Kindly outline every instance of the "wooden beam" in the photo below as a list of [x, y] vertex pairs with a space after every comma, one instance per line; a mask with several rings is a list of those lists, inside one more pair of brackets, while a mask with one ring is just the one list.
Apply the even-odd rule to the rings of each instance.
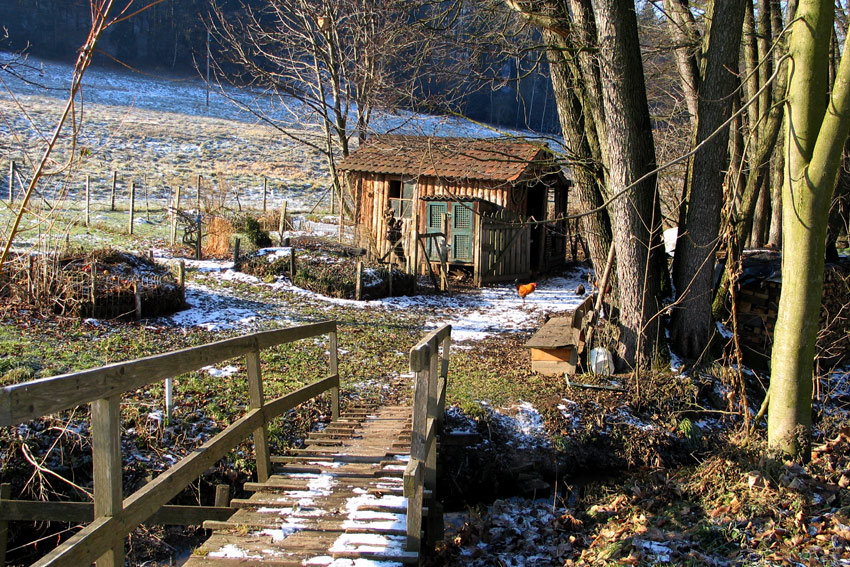
[[[0, 499], [0, 525], [4, 522], [13, 521], [36, 522], [48, 521], [78, 523], [88, 523], [94, 521], [94, 504], [89, 502], [28, 501]], [[235, 512], [234, 508], [218, 506], [165, 505], [144, 522], [145, 525], [202, 525], [205, 520], [226, 520]]]
[[8, 426], [118, 394], [229, 359], [244, 355], [257, 348], [262, 349], [280, 344], [313, 337], [336, 331], [336, 321], [318, 323], [258, 333], [135, 360], [4, 387], [0, 391], [0, 426]]
[[[247, 353], [245, 357], [247, 372], [247, 377], [250, 401], [250, 407], [253, 409], [264, 408], [264, 397], [262, 383], [260, 349]], [[257, 479], [260, 483], [267, 481], [271, 473], [270, 449], [269, 449], [267, 425], [265, 422], [253, 432], [253, 439], [255, 450], [257, 473]]]
[[[97, 400], [91, 403], [93, 476], [94, 486], [94, 514], [96, 518], [108, 518], [117, 514], [122, 510], [123, 493], [121, 439], [120, 395], [114, 395], [108, 398]], [[114, 536], [109, 550], [97, 559], [97, 567], [122, 567], [124, 563], [124, 534]]]
[[187, 485], [231, 451], [239, 443], [262, 424], [339, 383], [339, 376], [332, 376], [291, 393], [273, 400], [261, 408], [251, 410], [238, 420], [125, 500], [123, 510], [110, 517], [98, 518], [30, 567], [76, 567], [89, 563], [110, 549], [115, 538], [124, 537], [149, 518]]

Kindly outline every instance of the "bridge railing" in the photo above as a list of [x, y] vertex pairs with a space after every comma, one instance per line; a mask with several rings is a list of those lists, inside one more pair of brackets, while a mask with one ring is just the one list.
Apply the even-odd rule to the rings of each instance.
[[428, 541], [433, 543], [441, 534], [442, 519], [436, 499], [436, 460], [437, 456], [436, 437], [441, 428], [445, 411], [445, 397], [448, 374], [451, 340], [451, 325], [446, 325], [429, 334], [410, 351], [410, 367], [415, 377], [415, 385], [410, 460], [404, 473], [404, 494], [408, 501], [407, 526], [407, 551], [420, 551], [422, 546], [422, 520], [426, 492], [430, 494], [428, 505], [429, 524], [426, 533]]
[[[143, 522], [184, 523], [181, 518], [200, 523], [205, 519], [221, 519], [222, 508], [201, 507], [193, 513], [184, 506], [165, 506], [169, 501], [246, 438], [253, 434], [258, 481], [265, 482], [271, 473], [267, 423], [300, 404], [330, 390], [333, 418], [339, 418], [339, 379], [336, 321], [328, 321], [291, 328], [262, 332], [136, 360], [5, 387], [0, 390], [0, 426], [7, 426], [90, 403], [94, 494], [93, 511], [90, 503], [29, 502], [9, 500], [8, 488], [0, 493], [0, 528], [5, 528], [9, 520], [58, 520], [79, 517], [95, 518], [87, 526], [35, 563], [33, 567], [78, 567], [96, 560], [98, 567], [124, 566], [124, 538]], [[237, 357], [245, 357], [250, 406], [246, 414], [127, 498], [123, 498], [120, 401], [122, 393]], [[263, 392], [260, 355], [263, 349], [327, 334], [329, 345], [329, 376], [291, 393], [266, 402]], [[0, 532], [0, 551], [5, 551], [5, 534]]]

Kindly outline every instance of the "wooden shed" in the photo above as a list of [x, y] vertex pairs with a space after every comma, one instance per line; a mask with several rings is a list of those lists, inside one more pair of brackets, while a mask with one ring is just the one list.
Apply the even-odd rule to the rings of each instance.
[[472, 267], [477, 285], [499, 281], [510, 281], [561, 266], [565, 262], [567, 241], [566, 220], [554, 221], [566, 215], [569, 184], [548, 145], [517, 138], [480, 139], [385, 135], [372, 137], [339, 164], [354, 204], [357, 243], [378, 259], [403, 265], [410, 271], [422, 273], [429, 263], [436, 264], [443, 258], [450, 266]]

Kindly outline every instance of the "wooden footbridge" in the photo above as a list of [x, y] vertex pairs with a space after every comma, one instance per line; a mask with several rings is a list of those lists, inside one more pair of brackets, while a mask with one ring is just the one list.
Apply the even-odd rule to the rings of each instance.
[[[83, 522], [88, 525], [34, 564], [39, 567], [78, 567], [96, 561], [99, 567], [123, 566], [125, 537], [141, 524], [202, 524], [213, 531], [211, 537], [184, 564], [190, 567], [227, 567], [248, 564], [279, 566], [346, 566], [367, 563], [383, 567], [420, 563], [420, 552], [442, 536], [441, 506], [436, 502], [436, 437], [444, 411], [451, 328], [447, 326], [431, 333], [410, 350], [410, 365], [415, 377], [413, 406], [353, 406], [340, 413], [336, 322], [325, 322], [293, 328], [264, 332], [138, 360], [7, 387], [0, 390], [0, 426], [11, 425], [91, 402], [94, 492], [94, 503], [40, 502], [10, 500], [8, 486], [0, 490], [0, 565], [4, 565], [8, 522], [48, 520]], [[251, 404], [244, 416], [127, 498], [122, 495], [120, 409], [121, 394], [167, 378], [237, 357], [244, 357]], [[327, 335], [329, 355], [329, 377], [269, 402], [263, 396], [260, 351], [279, 344]], [[226, 489], [217, 494], [215, 506], [174, 506], [166, 503], [247, 437], [253, 436], [257, 463], [257, 481], [244, 485], [250, 498], [228, 500]], [[270, 454], [266, 424], [306, 400], [329, 393], [334, 419], [323, 430], [310, 434], [304, 448], [279, 456]]]

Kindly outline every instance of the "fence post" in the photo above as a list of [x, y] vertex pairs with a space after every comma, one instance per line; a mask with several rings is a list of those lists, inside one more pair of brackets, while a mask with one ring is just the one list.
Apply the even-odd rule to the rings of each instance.
[[143, 178], [143, 187], [145, 203], [146, 220], [150, 220], [149, 197], [149, 193], [146, 174]]
[[199, 174], [197, 183], [196, 204], [196, 208], [199, 215], [201, 208], [201, 192], [202, 180], [202, 176], [203, 175]]
[[128, 234], [132, 235], [134, 232], [134, 224], [135, 192], [136, 190], [135, 181], [132, 181], [130, 187], [130, 196], [129, 219]]
[[362, 286], [363, 270], [363, 266], [362, 261], [358, 261], [356, 265], [355, 284], [355, 300], [359, 301], [362, 300]]
[[[94, 491], [94, 514], [96, 519], [111, 516], [121, 511], [123, 502], [120, 416], [120, 393], [107, 398], [97, 400], [91, 403], [92, 427], [92, 448]], [[113, 541], [113, 548], [97, 560], [97, 567], [122, 567], [124, 563], [124, 549], [123, 536]]]
[[176, 189], [174, 198], [173, 203], [171, 221], [171, 245], [173, 246], [176, 240], [177, 224], [177, 218], [180, 205], [181, 187], [179, 183]]
[[[0, 565], [5, 565], [8, 537], [8, 521], [0, 519]], [[6, 483], [0, 485], [0, 501], [11, 499], [11, 485]], [[3, 508], [2, 502], [0, 502], [0, 509]]]
[[388, 276], [388, 295], [389, 297], [393, 297], [393, 264], [392, 261], [389, 265]]
[[262, 209], [264, 213], [267, 211], [267, 200], [268, 182], [268, 178], [264, 176], [263, 195], [263, 205]]
[[113, 171], [112, 183], [111, 188], [111, 206], [110, 210], [115, 211], [116, 188], [117, 184], [117, 171]]
[[226, 484], [217, 484], [216, 487], [214, 505], [217, 507], [230, 507], [230, 486]]
[[[260, 352], [259, 348], [246, 354], [247, 375], [251, 409], [263, 408], [264, 400], [260, 362]], [[267, 427], [265, 421], [253, 434], [253, 438], [255, 449], [257, 472], [257, 481], [263, 483], [267, 481], [271, 472], [271, 465]]]
[[290, 251], [290, 264], [289, 268], [290, 274], [290, 281], [294, 278], [296, 274], [296, 254], [295, 249], [293, 246]]
[[96, 317], [96, 296], [97, 274], [97, 262], [93, 261], [91, 264], [91, 287], [90, 291], [91, 307], [91, 317], [94, 318]]
[[142, 319], [142, 298], [141, 293], [138, 286], [138, 282], [134, 282], [133, 285], [134, 300], [135, 306], [135, 317], [137, 321]]
[[171, 423], [171, 419], [173, 407], [173, 377], [169, 377], [165, 379], [164, 388], [165, 386], [165, 400], [166, 412], [164, 424], [168, 427]]
[[429, 363], [431, 346], [427, 343], [412, 351], [410, 357], [410, 366], [414, 373], [415, 379], [413, 410], [413, 421], [411, 431], [410, 457], [411, 461], [408, 470], [413, 466], [411, 475], [405, 474], [404, 483], [404, 493], [408, 500], [407, 533], [407, 550], [419, 552], [421, 545], [422, 513], [424, 491], [423, 480], [427, 458], [425, 445], [427, 432]]
[[241, 239], [239, 238], [235, 238], [234, 249], [234, 254], [233, 258], [234, 266], [234, 270], [239, 260], [240, 252]]
[[337, 386], [330, 389], [332, 416], [332, 420], [337, 420], [339, 416], [340, 390], [339, 386], [338, 367], [338, 335], [336, 329], [329, 334], [329, 354], [330, 370], [331, 374], [337, 376]]
[[441, 266], [440, 283], [440, 290], [445, 292], [448, 288], [447, 270], [448, 270], [447, 264], [448, 258], [448, 226], [449, 226], [447, 214], [443, 214], [441, 220], [441, 228], [443, 235], [442, 245], [440, 251], [440, 262]]
[[90, 225], [90, 175], [86, 173], [85, 182], [85, 225], [88, 229]]
[[14, 181], [16, 165], [14, 160], [11, 160], [10, 162], [8, 183], [9, 181], [8, 192], [8, 198], [10, 203], [14, 203]]
[[282, 204], [279, 222], [279, 234], [282, 246], [283, 245], [284, 233], [286, 212], [287, 208], [287, 202], [283, 200]]
[[185, 288], [185, 272], [186, 274], [185, 261], [181, 259], [178, 266], [178, 283], [181, 288]]
[[197, 230], [196, 241], [196, 248], [195, 252], [196, 260], [202, 260], [202, 216], [199, 208], [196, 215], [196, 226]]

